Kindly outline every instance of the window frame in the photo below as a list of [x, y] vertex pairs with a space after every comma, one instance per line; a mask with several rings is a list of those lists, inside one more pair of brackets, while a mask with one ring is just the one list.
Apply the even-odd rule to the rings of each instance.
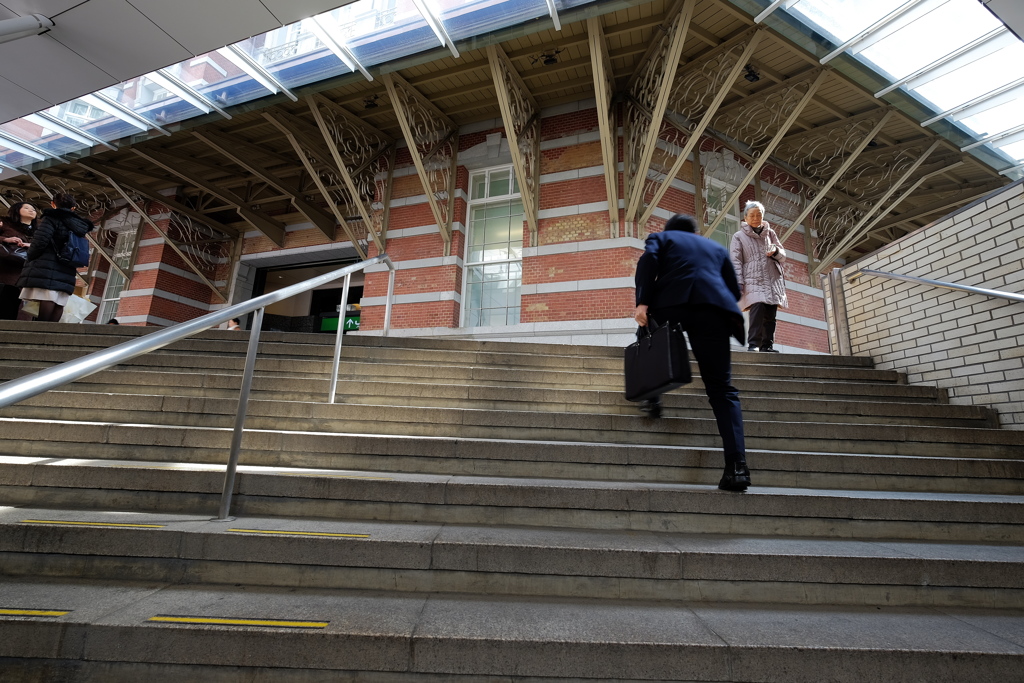
[[[469, 257], [472, 246], [473, 228], [473, 214], [474, 210], [516, 202], [522, 203], [522, 195], [512, 164], [506, 164], [493, 167], [474, 169], [469, 172], [467, 200], [465, 242], [463, 256], [463, 271], [459, 327], [466, 327], [470, 285], [469, 271], [471, 267], [501, 264], [522, 263], [521, 250], [519, 257], [486, 261], [470, 261]], [[505, 171], [509, 172], [509, 194], [490, 196], [491, 175]], [[485, 175], [486, 196], [473, 199], [474, 183], [481, 175]], [[522, 283], [520, 270], [519, 298], [521, 304], [521, 291]]]

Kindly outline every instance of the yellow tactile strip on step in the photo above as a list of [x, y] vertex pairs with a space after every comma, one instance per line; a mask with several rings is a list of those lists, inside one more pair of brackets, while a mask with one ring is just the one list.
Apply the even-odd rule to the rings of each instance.
[[248, 626], [311, 629], [323, 629], [331, 622], [325, 621], [310, 621], [275, 619], [256, 619], [209, 617], [178, 615], [157, 615], [146, 620], [151, 622], [203, 625]]
[[0, 616], [14, 616], [37, 617], [56, 617], [68, 615], [72, 610], [29, 609], [9, 608], [0, 608]]
[[354, 538], [370, 538], [369, 534], [337, 533], [302, 531], [278, 530], [247, 529], [239, 528], [230, 528], [226, 531], [240, 533], [249, 533], [273, 535], [291, 535], [306, 536], [329, 537]]
[[25, 524], [44, 524], [85, 526], [96, 527], [114, 527], [118, 528], [122, 527], [131, 528], [153, 528], [151, 529], [165, 528], [167, 525], [159, 524], [113, 523], [81, 521], [59, 520], [46, 520], [26, 519], [19, 522]]

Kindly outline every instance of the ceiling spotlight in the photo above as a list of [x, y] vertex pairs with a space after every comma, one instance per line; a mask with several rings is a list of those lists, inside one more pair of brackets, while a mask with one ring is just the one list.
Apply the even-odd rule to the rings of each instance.
[[752, 83], [760, 80], [760, 75], [757, 71], [752, 65], [749, 64], [745, 66], [744, 73], [744, 79]]
[[550, 51], [541, 53], [536, 56], [531, 58], [531, 64], [535, 65], [539, 62], [546, 66], [551, 66], [558, 63], [558, 56], [563, 50], [561, 48]]
[[363, 103], [364, 109], [371, 109], [379, 107], [377, 100], [381, 97], [377, 94], [376, 94], [365, 97]]

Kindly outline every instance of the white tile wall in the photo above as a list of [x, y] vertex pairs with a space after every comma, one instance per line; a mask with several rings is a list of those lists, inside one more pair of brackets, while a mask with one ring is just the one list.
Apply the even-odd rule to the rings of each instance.
[[[982, 295], [868, 276], [844, 285], [853, 354], [874, 357], [879, 367], [907, 372], [908, 381], [945, 387], [952, 403], [985, 405], [998, 409], [1002, 425], [1024, 431], [1024, 303]], [[886, 271], [1019, 294], [1024, 293], [1024, 182], [1017, 182], [844, 268], [844, 277], [862, 268]]]

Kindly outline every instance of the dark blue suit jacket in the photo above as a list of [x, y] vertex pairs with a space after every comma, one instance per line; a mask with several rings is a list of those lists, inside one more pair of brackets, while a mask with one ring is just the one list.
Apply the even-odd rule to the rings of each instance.
[[671, 230], [666, 232], [652, 233], [646, 239], [645, 251], [638, 261], [635, 278], [637, 305], [646, 304], [652, 309], [683, 305], [716, 307], [726, 312], [734, 322], [729, 332], [743, 343], [743, 318], [737, 303], [741, 295], [734, 269], [727, 249], [710, 239], [680, 230]]

